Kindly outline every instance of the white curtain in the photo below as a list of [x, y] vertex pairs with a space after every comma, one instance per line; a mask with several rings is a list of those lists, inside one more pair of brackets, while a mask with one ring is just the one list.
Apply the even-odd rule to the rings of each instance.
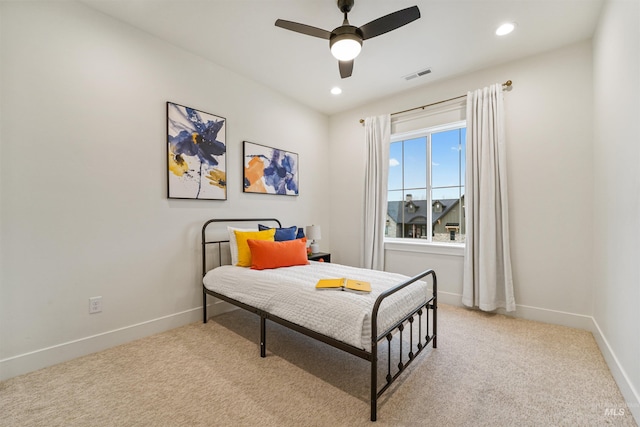
[[511, 311], [516, 309], [514, 296], [510, 254], [507, 193], [507, 179], [504, 128], [503, 98], [502, 85], [495, 84], [467, 94], [467, 139], [465, 195], [466, 235], [462, 301], [464, 305], [490, 311], [501, 308]]
[[389, 161], [390, 135], [390, 114], [365, 118], [365, 140], [366, 146], [365, 189], [364, 226], [363, 267], [378, 270], [384, 270], [384, 235], [387, 211], [387, 185]]

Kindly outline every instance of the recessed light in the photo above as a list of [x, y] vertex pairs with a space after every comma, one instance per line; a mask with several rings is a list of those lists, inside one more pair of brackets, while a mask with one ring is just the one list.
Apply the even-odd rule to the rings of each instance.
[[331, 89], [331, 93], [334, 95], [338, 95], [342, 93], [342, 89], [338, 87], [334, 87]]
[[502, 24], [498, 27], [496, 31], [496, 35], [501, 36], [506, 35], [512, 32], [515, 28], [515, 24], [510, 22]]

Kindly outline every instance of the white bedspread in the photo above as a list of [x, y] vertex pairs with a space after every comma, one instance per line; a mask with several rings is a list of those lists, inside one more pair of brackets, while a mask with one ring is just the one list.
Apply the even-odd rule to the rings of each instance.
[[[258, 271], [234, 266], [222, 266], [209, 271], [202, 281], [206, 288], [267, 312], [299, 325], [367, 351], [371, 350], [371, 311], [377, 296], [383, 291], [408, 279], [405, 275], [357, 268], [330, 263], [312, 262], [308, 265]], [[378, 334], [384, 331], [417, 306], [427, 302], [427, 284], [423, 281], [415, 283], [385, 299], [381, 306], [378, 316]], [[372, 293], [357, 293], [334, 290], [316, 290], [315, 285], [319, 279], [345, 277], [371, 282]]]

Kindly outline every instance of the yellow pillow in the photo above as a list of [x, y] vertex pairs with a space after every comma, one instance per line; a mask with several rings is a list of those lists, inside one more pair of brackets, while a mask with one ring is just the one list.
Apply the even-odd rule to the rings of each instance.
[[233, 230], [236, 236], [238, 251], [238, 259], [237, 266], [246, 267], [250, 267], [252, 262], [251, 253], [247, 240], [251, 239], [256, 240], [261, 240], [274, 241], [275, 229], [268, 229], [270, 230], [258, 231], [244, 231]]

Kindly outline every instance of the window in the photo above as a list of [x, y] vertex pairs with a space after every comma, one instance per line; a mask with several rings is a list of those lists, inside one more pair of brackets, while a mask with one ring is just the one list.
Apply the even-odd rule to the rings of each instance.
[[465, 242], [464, 197], [466, 135], [466, 123], [462, 121], [443, 126], [433, 127], [421, 130], [392, 135], [391, 139], [388, 186], [388, 206], [385, 237], [419, 239], [427, 242], [460, 243]]

